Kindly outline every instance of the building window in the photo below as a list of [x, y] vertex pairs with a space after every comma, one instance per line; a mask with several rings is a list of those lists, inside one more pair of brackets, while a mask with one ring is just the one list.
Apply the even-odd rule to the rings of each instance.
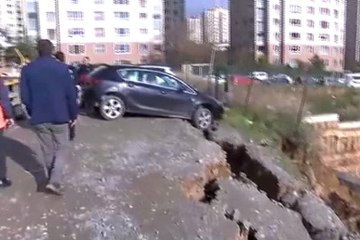
[[78, 4], [80, 2], [77, 0], [71, 0], [69, 1], [73, 4]]
[[330, 53], [330, 48], [327, 46], [321, 46], [320, 49], [320, 54], [325, 55], [329, 55]]
[[290, 5], [290, 12], [293, 13], [301, 13], [301, 6], [297, 5]]
[[310, 53], [314, 53], [314, 47], [312, 46], [307, 46], [307, 51]]
[[278, 24], [279, 26], [280, 20], [276, 18], [275, 18], [273, 20], [273, 24], [277, 26]]
[[103, 21], [105, 18], [104, 12], [100, 11], [95, 11], [94, 14], [94, 19], [97, 21]]
[[314, 21], [312, 20], [307, 20], [307, 26], [311, 28], [314, 28]]
[[295, 32], [291, 32], [293, 33], [290, 33], [290, 38], [293, 40], [299, 40], [300, 38], [300, 33]]
[[276, 32], [274, 35], [275, 39], [278, 41], [280, 41], [280, 33]]
[[328, 35], [330, 34], [320, 34], [319, 37], [321, 41], [329, 41], [330, 36]]
[[329, 27], [329, 22], [326, 21], [322, 21], [320, 22], [321, 28], [326, 29], [330, 28]]
[[294, 45], [293, 46], [289, 46], [289, 49], [291, 53], [300, 53], [300, 46]]
[[105, 45], [106, 44], [95, 44], [94, 48], [94, 52], [98, 54], [106, 53], [105, 52], [106, 48]]
[[85, 52], [85, 45], [69, 45], [68, 50], [69, 53], [72, 54], [84, 54]]
[[46, 15], [47, 21], [50, 22], [55, 22], [55, 12], [47, 12]]
[[313, 7], [307, 7], [307, 13], [310, 14], [314, 14], [315, 12], [315, 8]]
[[140, 44], [139, 46], [139, 50], [142, 55], [147, 55], [149, 52], [149, 46], [146, 44]]
[[145, 13], [140, 13], [139, 16], [140, 19], [146, 19], [147, 18], [147, 14]]
[[47, 35], [50, 40], [55, 40], [55, 29], [47, 29]]
[[129, 20], [129, 14], [130, 16], [129, 12], [114, 12], [115, 19], [116, 18], [123, 20]]
[[114, 50], [115, 54], [125, 54], [130, 53], [130, 45], [128, 44], [115, 44]]
[[139, 0], [140, 4], [141, 7], [144, 8], [146, 7], [146, 0]]
[[310, 41], [314, 41], [314, 34], [310, 33], [307, 33], [307, 40]]
[[148, 34], [148, 29], [144, 28], [141, 28], [140, 31], [141, 34]]
[[98, 38], [102, 37], [105, 37], [105, 29], [103, 28], [95, 28], [95, 37], [100, 37]]
[[115, 28], [115, 30], [116, 36], [120, 37], [124, 37], [129, 36], [130, 32], [130, 29], [128, 28]]
[[82, 28], [70, 28], [68, 31], [68, 36], [71, 37], [84, 37], [84, 29]]
[[83, 19], [83, 12], [77, 11], [68, 11], [67, 14], [68, 20], [77, 21], [82, 21]]
[[323, 15], [330, 15], [330, 10], [327, 8], [320, 8], [320, 14]]
[[339, 14], [339, 11], [338, 10], [334, 10], [334, 14], [335, 18], [338, 18]]
[[114, 5], [115, 4], [119, 4], [128, 5], [129, 4], [129, 0], [113, 0]]
[[299, 19], [290, 19], [289, 21], [291, 25], [295, 26], [299, 26], [300, 28], [301, 24], [301, 20]]
[[274, 4], [273, 7], [274, 10], [280, 10], [280, 5], [278, 4]]
[[94, 3], [97, 4], [104, 4], [104, 0], [94, 0]]
[[338, 43], [339, 38], [338, 35], [334, 35], [334, 42], [337, 43]]

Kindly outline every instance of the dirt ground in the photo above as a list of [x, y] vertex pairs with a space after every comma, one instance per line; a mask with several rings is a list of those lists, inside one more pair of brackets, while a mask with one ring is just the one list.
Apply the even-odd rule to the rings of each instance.
[[74, 151], [67, 164], [66, 173], [66, 192], [63, 197], [51, 196], [36, 192], [36, 184], [34, 176], [38, 176], [41, 168], [36, 161], [37, 141], [33, 132], [25, 126], [18, 126], [6, 132], [6, 145], [3, 149], [8, 157], [9, 177], [15, 182], [11, 188], [0, 191], [0, 239], [38, 240], [77, 239], [125, 239], [129, 240], [136, 239], [215, 239], [235, 239], [238, 234], [238, 226], [219, 214], [215, 214], [208, 205], [195, 201], [188, 200], [183, 193], [182, 184], [186, 179], [199, 178], [207, 165], [215, 164], [226, 159], [220, 147], [214, 143], [205, 140], [200, 132], [193, 128], [186, 122], [179, 120], [140, 118], [127, 118], [112, 122], [108, 122], [82, 117], [77, 130], [77, 138], [73, 145]]

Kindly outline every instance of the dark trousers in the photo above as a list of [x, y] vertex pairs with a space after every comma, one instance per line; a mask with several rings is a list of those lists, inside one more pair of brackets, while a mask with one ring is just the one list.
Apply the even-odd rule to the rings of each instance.
[[35, 125], [34, 130], [38, 137], [40, 144], [41, 150], [39, 155], [40, 161], [43, 164], [46, 176], [48, 177], [50, 183], [56, 183], [61, 184], [63, 180], [63, 173], [66, 162], [69, 156], [70, 150], [69, 131], [68, 124], [57, 124], [45, 123], [43, 124]]
[[4, 138], [3, 133], [4, 135], [4, 129], [0, 129], [0, 179], [3, 179], [7, 177], [6, 157], [5, 151], [4, 148]]

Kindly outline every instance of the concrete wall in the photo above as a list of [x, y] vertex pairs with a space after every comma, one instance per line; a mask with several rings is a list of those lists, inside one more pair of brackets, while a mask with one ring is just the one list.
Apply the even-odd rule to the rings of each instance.
[[315, 144], [317, 142], [320, 159], [325, 165], [330, 167], [339, 172], [348, 172], [360, 176], [360, 121], [356, 122], [340, 122], [338, 114], [329, 114], [327, 115], [320, 115], [307, 117], [304, 121], [312, 125], [315, 132]]

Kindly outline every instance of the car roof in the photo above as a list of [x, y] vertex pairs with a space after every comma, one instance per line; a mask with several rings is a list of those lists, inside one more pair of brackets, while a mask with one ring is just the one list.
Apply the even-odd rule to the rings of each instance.
[[151, 67], [134, 65], [106, 65], [110, 68], [117, 69], [115, 70], [122, 69], [141, 69], [146, 70], [157, 71], [161, 72], [166, 73], [166, 69], [159, 67]]

